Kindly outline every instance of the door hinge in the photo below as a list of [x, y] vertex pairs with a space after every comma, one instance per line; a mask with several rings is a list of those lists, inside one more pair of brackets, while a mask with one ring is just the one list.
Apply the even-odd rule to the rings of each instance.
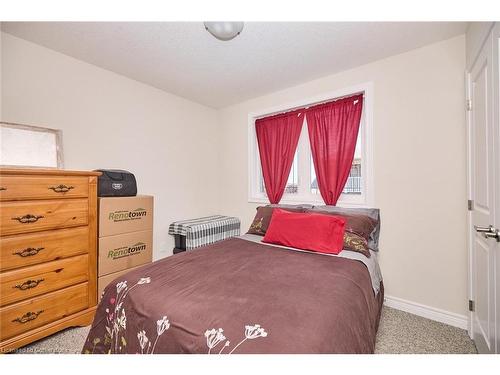
[[474, 204], [473, 200], [468, 200], [468, 210], [471, 211], [474, 209]]
[[466, 109], [467, 111], [471, 111], [472, 109], [472, 100], [468, 99], [467, 101], [466, 99]]
[[474, 301], [470, 300], [468, 302], [469, 306], [468, 308], [470, 312], [474, 312], [475, 310], [475, 306]]

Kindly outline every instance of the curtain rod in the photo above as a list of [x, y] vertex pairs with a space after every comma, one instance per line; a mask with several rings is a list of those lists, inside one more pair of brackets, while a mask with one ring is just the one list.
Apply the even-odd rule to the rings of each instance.
[[302, 109], [306, 109], [313, 106], [324, 104], [337, 101], [340, 100], [354, 96], [360, 95], [361, 94], [363, 98], [365, 97], [365, 93], [364, 91], [360, 91], [360, 92], [348, 94], [338, 97], [331, 99], [326, 99], [321, 101], [315, 102], [308, 104], [290, 108], [282, 111], [272, 112], [261, 116], [255, 117], [255, 121], [256, 120], [272, 116], [283, 114], [297, 110]]

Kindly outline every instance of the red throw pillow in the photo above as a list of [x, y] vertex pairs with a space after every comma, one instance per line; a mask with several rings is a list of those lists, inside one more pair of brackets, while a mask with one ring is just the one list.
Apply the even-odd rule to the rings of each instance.
[[280, 209], [274, 209], [269, 227], [262, 241], [264, 242], [318, 252], [332, 254], [337, 254], [342, 250], [345, 226], [345, 219], [336, 216], [313, 213], [299, 213], [291, 212]]

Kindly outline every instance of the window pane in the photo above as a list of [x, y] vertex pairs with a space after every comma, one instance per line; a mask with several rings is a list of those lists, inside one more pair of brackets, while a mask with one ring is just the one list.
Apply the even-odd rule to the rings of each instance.
[[298, 153], [297, 150], [294, 156], [293, 162], [285, 190], [285, 194], [297, 194], [298, 192]]
[[[362, 181], [361, 158], [361, 136], [359, 133], [356, 145], [355, 153], [349, 177], [343, 190], [343, 194], [362, 194]], [[313, 161], [312, 154], [310, 159], [311, 167], [311, 184], [310, 189], [312, 194], [320, 194], [318, 187], [316, 175]]]
[[362, 190], [362, 182], [361, 167], [360, 160], [354, 159], [349, 176], [343, 191], [343, 194], [361, 194]]
[[320, 194], [318, 187], [318, 186], [314, 164], [312, 156], [312, 153], [310, 157], [310, 161], [311, 167], [310, 166], [311, 174], [311, 184], [310, 189], [312, 194]]
[[[285, 194], [298, 194], [298, 151], [296, 151], [291, 169], [287, 182], [285, 189]], [[260, 170], [260, 182], [259, 186], [260, 188], [260, 192], [267, 196], [265, 189], [264, 181], [263, 179], [262, 170]]]

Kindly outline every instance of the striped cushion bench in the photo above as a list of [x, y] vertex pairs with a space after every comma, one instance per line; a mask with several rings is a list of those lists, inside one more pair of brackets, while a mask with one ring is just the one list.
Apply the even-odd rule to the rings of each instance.
[[175, 236], [175, 243], [174, 254], [184, 250], [188, 250], [214, 243], [232, 237], [240, 235], [240, 219], [233, 217], [218, 215], [211, 216], [194, 219], [173, 222], [169, 227], [169, 234]]

